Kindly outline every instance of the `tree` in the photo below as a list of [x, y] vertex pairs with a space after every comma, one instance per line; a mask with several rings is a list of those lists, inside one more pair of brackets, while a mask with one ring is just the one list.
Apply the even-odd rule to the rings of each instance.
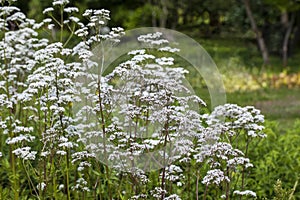
[[263, 58], [264, 64], [269, 64], [269, 55], [268, 50], [263, 37], [261, 31], [258, 29], [257, 24], [254, 17], [251, 9], [249, 0], [245, 0], [243, 1], [245, 6], [247, 15], [250, 21], [251, 26], [253, 31], [255, 32], [257, 41]]
[[283, 28], [285, 33], [284, 34], [282, 42], [282, 56], [283, 66], [286, 67], [288, 62], [288, 56], [289, 44], [290, 36], [291, 36], [295, 21], [296, 15], [296, 10], [297, 12], [300, 8], [300, 4], [294, 1], [290, 0], [265, 0], [266, 3], [271, 5], [275, 7], [276, 9], [280, 11], [281, 15], [281, 24]]

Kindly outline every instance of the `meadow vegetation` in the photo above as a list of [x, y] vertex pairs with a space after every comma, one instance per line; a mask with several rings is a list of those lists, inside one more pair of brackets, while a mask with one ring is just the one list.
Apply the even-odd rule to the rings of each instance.
[[[271, 56], [272, 65], [260, 66], [261, 58], [254, 42], [225, 38], [196, 39], [210, 54], [217, 65], [223, 77], [228, 103], [211, 109], [209, 94], [202, 78], [196, 75], [186, 61], [173, 54], [181, 49], [172, 48], [162, 33], [157, 32], [139, 36], [136, 40], [144, 44], [143, 48], [128, 52], [105, 73], [103, 66], [111, 46], [116, 46], [125, 33], [123, 28], [115, 27], [105, 31], [111, 19], [110, 12], [104, 9], [88, 9], [81, 11], [66, 0], [54, 0], [50, 7], [43, 10], [44, 17], [38, 21], [28, 18], [15, 4], [14, 0], [0, 1], [0, 174], [0, 199], [155, 199], [168, 200], [191, 199], [300, 199], [298, 182], [300, 170], [299, 144], [300, 140], [299, 101], [300, 74], [295, 67], [284, 68]], [[196, 93], [191, 93], [184, 79], [188, 81]], [[289, 63], [297, 63], [296, 55]]]

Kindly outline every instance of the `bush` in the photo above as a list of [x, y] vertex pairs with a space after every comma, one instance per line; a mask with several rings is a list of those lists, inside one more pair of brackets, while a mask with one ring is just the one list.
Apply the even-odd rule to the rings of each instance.
[[[300, 126], [300, 121], [296, 121], [294, 127], [293, 127], [285, 133], [280, 133], [278, 126], [276, 122], [266, 122], [266, 131], [268, 138], [258, 143], [253, 149], [254, 151], [249, 155], [253, 160], [254, 166], [255, 166], [253, 174], [250, 175], [251, 183], [250, 187], [255, 189], [259, 198], [269, 198], [275, 195], [274, 186], [277, 180], [281, 179], [284, 188], [292, 189], [299, 178], [300, 167], [299, 169], [300, 160], [298, 154], [299, 150], [300, 134], [299, 136]], [[296, 199], [300, 197], [299, 187], [295, 189], [294, 195]]]

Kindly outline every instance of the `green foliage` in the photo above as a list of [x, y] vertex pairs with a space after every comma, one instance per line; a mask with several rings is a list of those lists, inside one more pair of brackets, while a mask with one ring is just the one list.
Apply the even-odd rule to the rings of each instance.
[[159, 14], [161, 11], [159, 7], [154, 5], [148, 4], [146, 4], [141, 7], [140, 7], [133, 11], [125, 12], [125, 11], [123, 7], [119, 7], [115, 17], [118, 19], [123, 18], [123, 26], [128, 29], [131, 29], [141, 27], [154, 26], [153, 21], [155, 24], [159, 17]]
[[[258, 197], [263, 198], [263, 197], [268, 198], [272, 196], [276, 193], [273, 185], [276, 184], [276, 180], [280, 179], [283, 183], [286, 188], [293, 188], [295, 183], [298, 179], [300, 170], [300, 160], [299, 153], [300, 149], [299, 145], [300, 141], [300, 121], [296, 121], [294, 126], [285, 133], [280, 133], [277, 122], [266, 122], [266, 134], [268, 135], [267, 139], [262, 141], [252, 148], [254, 151], [250, 154], [254, 161], [254, 172], [250, 176], [252, 180], [251, 182], [253, 186], [256, 190]], [[297, 187], [294, 192], [295, 199], [300, 198], [300, 191]], [[278, 186], [277, 189], [278, 192]]]
[[277, 8], [282, 12], [289, 11], [296, 11], [300, 9], [300, 5], [299, 2], [291, 0], [264, 0], [264, 2], [273, 6]]

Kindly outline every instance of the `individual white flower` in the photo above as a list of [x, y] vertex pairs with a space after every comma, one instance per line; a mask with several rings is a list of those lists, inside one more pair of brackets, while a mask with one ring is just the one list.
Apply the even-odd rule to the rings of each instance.
[[26, 20], [26, 18], [25, 14], [20, 12], [17, 12], [12, 15], [6, 18], [8, 19], [5, 20], [16, 21], [23, 21], [25, 18]]
[[249, 162], [251, 161], [247, 158], [241, 157], [235, 157], [227, 161], [227, 166], [229, 167], [233, 167], [233, 168], [239, 165], [245, 166], [246, 168], [254, 166]]
[[80, 19], [76, 17], [72, 16], [70, 16], [69, 19], [74, 22], [77, 23], [81, 20]]
[[42, 182], [38, 184], [37, 187], [38, 190], [43, 191], [46, 187], [46, 183]]
[[248, 190], [242, 191], [236, 190], [232, 193], [234, 194], [242, 196], [247, 196], [256, 197], [256, 193], [250, 190]]
[[173, 194], [169, 196], [164, 198], [164, 200], [181, 200], [181, 199], [177, 194]]
[[60, 5], [65, 5], [69, 3], [69, 0], [54, 0], [52, 3], [53, 6]]
[[150, 191], [150, 195], [151, 193], [152, 197], [157, 198], [162, 198], [160, 197], [164, 194], [168, 194], [166, 193], [168, 192], [160, 187], [155, 187], [154, 189]]
[[49, 151], [44, 151], [42, 152], [41, 153], [41, 157], [45, 157], [51, 154], [50, 153]]
[[60, 184], [58, 188], [58, 189], [62, 191], [64, 188], [64, 184]]
[[65, 151], [59, 150], [55, 153], [58, 155], [66, 155], [68, 153]]
[[83, 13], [83, 16], [86, 16], [84, 17], [92, 15], [93, 11], [92, 9], [88, 9], [84, 11], [86, 12]]
[[164, 47], [162, 47], [157, 50], [164, 52], [165, 50], [165, 52], [169, 52], [173, 53], [181, 51], [179, 50], [181, 49], [173, 48], [172, 48], [168, 46]]
[[76, 7], [66, 7], [68, 8], [64, 8], [64, 12], [70, 13], [75, 12], [79, 12], [79, 9]]
[[50, 24], [47, 26], [49, 30], [52, 30], [53, 29], [55, 25], [54, 24]]
[[87, 182], [84, 178], [80, 177], [82, 178], [78, 178], [76, 181], [76, 185], [71, 187], [71, 189], [75, 191], [76, 190], [80, 190], [89, 192], [90, 190], [87, 186], [88, 183]]
[[51, 18], [47, 18], [43, 20], [44, 23], [48, 23], [52, 22], [52, 19]]
[[19, 143], [24, 141], [31, 142], [35, 139], [35, 136], [32, 136], [28, 134], [25, 135], [21, 134], [20, 135], [12, 138], [9, 137], [6, 141], [6, 143], [10, 145], [10, 144], [14, 144]]
[[14, 6], [1, 6], [0, 9], [1, 13], [0, 11], [0, 16], [1, 16], [8, 15], [6, 16], [12, 15], [10, 14], [16, 12], [20, 11], [20, 9]]
[[87, 27], [83, 27], [83, 28], [76, 30], [74, 34], [80, 37], [83, 37], [88, 35], [88, 28]]
[[43, 14], [44, 14], [54, 11], [54, 8], [50, 7], [47, 8], [43, 10]]
[[129, 52], [128, 55], [134, 55], [141, 54], [145, 54], [145, 49], [140, 49], [142, 50], [134, 50]]
[[163, 57], [155, 59], [155, 62], [160, 65], [173, 65], [174, 63], [174, 58], [170, 57]]

